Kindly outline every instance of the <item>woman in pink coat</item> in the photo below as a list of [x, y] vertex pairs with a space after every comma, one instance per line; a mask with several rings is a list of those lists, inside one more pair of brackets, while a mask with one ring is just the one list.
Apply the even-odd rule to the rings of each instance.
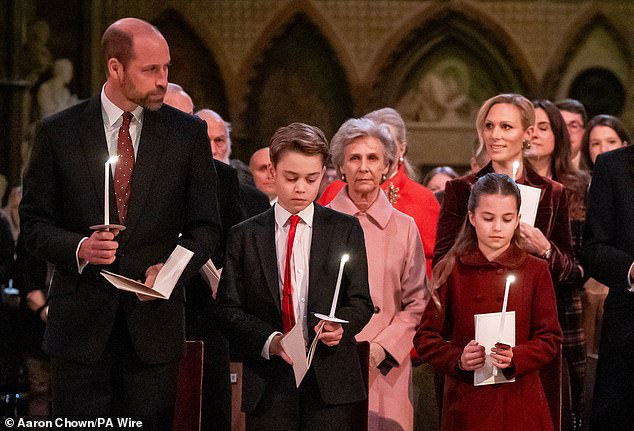
[[[539, 370], [551, 361], [558, 351], [562, 336], [558, 321], [554, 289], [546, 262], [525, 252], [518, 247], [520, 195], [518, 187], [506, 174], [488, 173], [480, 178], [472, 187], [468, 203], [468, 217], [453, 247], [435, 267], [431, 283], [432, 299], [426, 308], [414, 340], [419, 357], [435, 366], [445, 377], [441, 431], [498, 429], [520, 431], [552, 431], [554, 427], [543, 387], [539, 377]], [[475, 339], [474, 315], [501, 312], [503, 305], [506, 280], [512, 274], [516, 280], [510, 285], [507, 310], [515, 312], [515, 346], [510, 346], [499, 342], [489, 351]], [[481, 386], [474, 386], [474, 371], [484, 368], [488, 355], [491, 363], [506, 379], [515, 381]]]
[[[385, 181], [380, 184], [381, 188], [394, 208], [412, 217], [417, 225], [425, 253], [427, 268], [427, 275], [431, 276], [431, 264], [434, 254], [434, 246], [436, 239], [436, 227], [440, 210], [440, 206], [434, 194], [429, 189], [417, 182], [413, 175], [414, 171], [406, 157], [408, 146], [406, 124], [398, 112], [392, 108], [386, 107], [368, 113], [364, 117], [378, 124], [387, 126], [396, 144], [396, 156]], [[318, 203], [326, 207], [346, 183], [340, 180], [335, 180], [330, 184], [319, 198]]]
[[379, 126], [371, 120], [365, 118], [347, 120], [333, 138], [331, 146], [332, 159], [346, 184], [329, 204], [330, 208], [358, 217], [364, 231], [369, 267], [369, 280], [371, 297], [375, 307], [373, 316], [368, 324], [356, 337], [358, 341], [368, 341], [370, 345], [369, 400], [369, 430], [401, 430], [408, 431], [413, 429], [413, 407], [411, 397], [411, 363], [409, 353], [413, 345], [412, 340], [426, 303], [425, 274], [425, 257], [418, 229], [413, 219], [393, 208], [380, 186], [396, 157], [396, 146], [386, 126]]

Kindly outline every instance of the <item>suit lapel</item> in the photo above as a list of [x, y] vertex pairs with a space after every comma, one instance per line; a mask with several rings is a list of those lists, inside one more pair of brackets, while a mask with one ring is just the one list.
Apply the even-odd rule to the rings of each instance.
[[[126, 222], [127, 229], [122, 233], [121, 243], [122, 247], [130, 237], [135, 228], [143, 211], [144, 204], [149, 196], [152, 182], [155, 175], [164, 151], [164, 142], [170, 138], [168, 137], [169, 131], [164, 126], [160, 120], [160, 113], [145, 109], [139, 145], [132, 177], [130, 200]], [[156, 196], [153, 198], [160, 199], [160, 197]]]
[[634, 151], [630, 150], [627, 151], [629, 152], [628, 159], [628, 166], [630, 174], [631, 175], [633, 180], [634, 180]]
[[266, 213], [266, 217], [260, 227], [260, 231], [255, 233], [253, 240], [256, 245], [257, 250], [265, 277], [268, 288], [274, 300], [277, 310], [281, 313], [281, 303], [279, 290], [278, 275], [278, 267], [276, 255], [275, 232], [275, 217], [273, 207]]
[[[91, 99], [86, 107], [79, 124], [84, 125], [80, 128], [79, 133], [81, 145], [88, 167], [88, 171], [92, 181], [95, 193], [95, 197], [100, 209], [100, 213], [103, 214], [104, 191], [104, 178], [105, 162], [109, 159], [109, 154], [104, 129], [104, 125], [101, 110], [100, 96], [96, 96]], [[111, 175], [109, 187], [111, 209], [115, 202], [113, 182]], [[103, 220], [95, 220], [95, 224], [103, 223]], [[111, 217], [114, 212], [110, 211]]]
[[333, 225], [328, 221], [324, 213], [324, 208], [315, 203], [315, 211], [313, 221], [313, 228], [310, 255], [309, 268], [309, 278], [308, 303], [312, 311], [327, 313], [329, 312], [332, 299], [331, 295], [324, 295], [324, 291], [334, 291], [334, 284], [331, 290], [326, 288], [321, 280], [323, 275], [327, 273], [327, 265], [329, 257], [329, 250], [331, 242]]

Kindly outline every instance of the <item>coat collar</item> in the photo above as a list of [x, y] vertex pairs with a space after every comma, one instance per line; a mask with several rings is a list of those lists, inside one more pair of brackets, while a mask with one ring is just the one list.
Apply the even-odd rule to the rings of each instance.
[[[378, 193], [377, 198], [365, 213], [368, 217], [374, 221], [381, 229], [385, 229], [392, 215], [394, 210], [384, 193]], [[331, 202], [329, 206], [333, 209], [350, 215], [356, 216], [361, 213], [361, 212], [350, 198], [347, 191], [348, 185], [342, 188]]]
[[[330, 220], [326, 210], [321, 206], [315, 203], [314, 208], [311, 248], [309, 262], [309, 303], [313, 303], [320, 294], [321, 279], [327, 271], [327, 265], [330, 254], [330, 246], [334, 225]], [[275, 212], [273, 207], [253, 219], [259, 224], [258, 230], [254, 235], [257, 250], [265, 276], [267, 286], [276, 306], [277, 310], [281, 313], [278, 268], [275, 243]]]
[[[99, 95], [88, 100], [86, 107], [81, 115], [80, 123], [82, 126], [79, 130], [79, 138], [84, 157], [88, 166], [88, 171], [92, 180], [97, 204], [101, 210], [99, 214], [103, 214], [104, 192], [104, 175], [105, 163], [109, 157], [108, 148], [106, 140]], [[111, 181], [109, 189], [111, 195], [109, 200], [111, 205], [110, 212], [111, 220], [117, 220], [116, 215], [116, 199], [114, 193], [114, 187]], [[103, 223], [103, 216], [100, 220], [95, 220], [95, 224]]]
[[278, 311], [281, 312], [278, 279], [278, 271], [275, 242], [275, 217], [274, 208], [272, 207], [254, 218], [260, 224], [259, 229], [254, 233], [253, 242], [255, 243], [265, 277], [267, 286], [271, 294], [275, 300], [274, 302]]
[[523, 264], [527, 257], [527, 253], [518, 247], [512, 242], [508, 249], [506, 250], [500, 255], [491, 261], [487, 260], [486, 258], [479, 249], [460, 256], [460, 261], [467, 266], [479, 267], [494, 266], [498, 265], [506, 268], [513, 269], [517, 268]]
[[170, 132], [166, 125], [166, 119], [162, 118], [162, 108], [157, 111], [146, 110], [136, 160], [132, 177], [129, 208], [126, 224], [129, 228], [122, 232], [120, 243], [122, 248], [132, 234], [143, 213], [143, 208], [147, 198], [151, 195], [150, 190], [154, 176], [157, 172], [157, 167], [161, 165], [161, 161], [163, 157], [165, 142], [170, 140]]
[[[336, 224], [332, 222], [326, 209], [315, 203], [314, 206], [315, 211], [313, 221], [312, 236], [309, 266], [309, 279], [308, 302], [311, 307], [315, 304], [319, 304], [324, 300], [323, 289], [327, 288], [324, 283], [323, 278], [328, 272], [328, 263], [332, 255], [331, 248], [332, 239], [336, 233], [334, 231]], [[311, 332], [311, 327], [308, 331]]]
[[629, 171], [633, 178], [634, 178], [634, 151], [632, 146], [627, 146], [628, 150], [626, 150], [628, 154], [628, 163]]
[[[517, 178], [516, 183], [541, 188], [543, 188], [549, 184], [551, 180], [541, 176], [534, 171], [525, 161], [523, 164], [523, 170], [520, 176]], [[476, 180], [481, 177], [489, 173], [493, 173], [494, 172], [491, 160], [487, 165], [475, 174]]]

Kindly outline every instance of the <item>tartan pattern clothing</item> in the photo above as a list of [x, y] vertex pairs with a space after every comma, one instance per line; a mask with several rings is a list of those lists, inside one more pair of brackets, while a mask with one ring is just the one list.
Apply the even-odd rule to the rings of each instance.
[[563, 333], [562, 356], [567, 362], [570, 385], [571, 412], [581, 414], [585, 408], [585, 390], [584, 386], [586, 370], [586, 360], [585, 337], [583, 326], [583, 319], [581, 295], [581, 289], [570, 290], [570, 295], [559, 295], [557, 299], [557, 308], [560, 325]]
[[[559, 320], [563, 333], [562, 356], [568, 369], [570, 388], [571, 412], [581, 416], [585, 407], [586, 346], [581, 295], [582, 296], [584, 282], [579, 273], [578, 277], [574, 277], [563, 283], [557, 283], [555, 287]], [[583, 235], [585, 219], [570, 219], [571, 235], [575, 263], [579, 266], [581, 249], [583, 242]]]

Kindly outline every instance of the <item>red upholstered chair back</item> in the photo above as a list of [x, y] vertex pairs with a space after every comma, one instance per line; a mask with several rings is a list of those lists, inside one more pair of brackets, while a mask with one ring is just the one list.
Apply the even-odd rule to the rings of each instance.
[[202, 341], [187, 341], [187, 349], [186, 354], [180, 365], [178, 381], [173, 425], [173, 431], [200, 431], [201, 425], [202, 388], [203, 360], [204, 345]]

